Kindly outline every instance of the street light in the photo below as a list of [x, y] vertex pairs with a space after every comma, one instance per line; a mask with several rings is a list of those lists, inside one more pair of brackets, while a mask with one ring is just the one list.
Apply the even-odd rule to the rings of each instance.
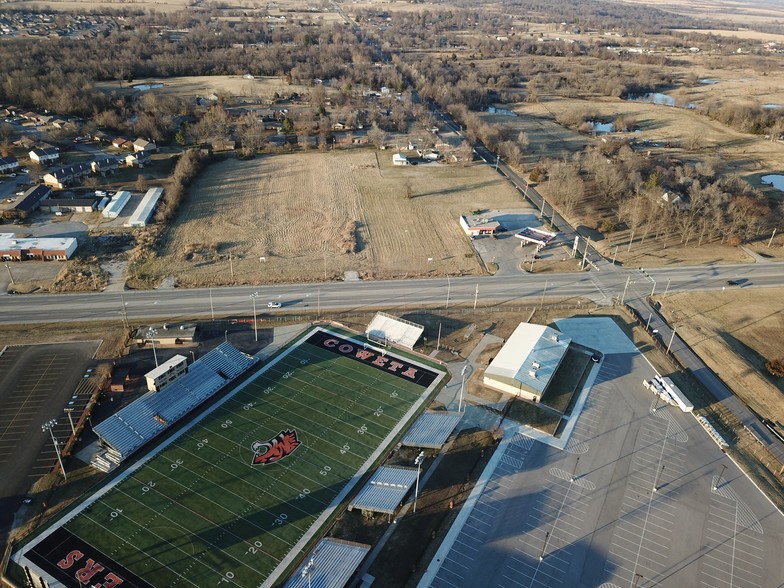
[[414, 514], [416, 511], [419, 483], [420, 471], [421, 463], [423, 462], [425, 455], [422, 450], [415, 460], [414, 463], [417, 467], [416, 483], [415, 490], [415, 498], [414, 503], [413, 510]]
[[259, 296], [259, 292], [255, 292], [249, 295], [253, 305], [254, 327], [254, 333], [255, 341], [258, 341], [257, 321], [256, 314], [256, 300]]
[[459, 412], [462, 412], [463, 398], [465, 375], [468, 366], [467, 362], [461, 370], [461, 384], [459, 402]]
[[152, 343], [154, 358], [156, 367], [157, 369], [158, 365], [157, 353], [155, 347], [155, 338], [159, 332], [155, 328], [150, 327], [147, 332], [147, 337]]
[[722, 476], [727, 467], [726, 465], [722, 464], [722, 469], [718, 477], [714, 486], [713, 485], [713, 489], [715, 492], [718, 488], [720, 484]]
[[55, 449], [61, 469], [65, 481], [67, 481], [67, 477], [65, 469], [63, 464], [59, 447], [58, 443], [55, 437], [54, 438], [53, 428], [56, 424], [56, 419], [51, 419], [42, 425], [42, 431], [44, 432], [48, 431], [50, 432]]

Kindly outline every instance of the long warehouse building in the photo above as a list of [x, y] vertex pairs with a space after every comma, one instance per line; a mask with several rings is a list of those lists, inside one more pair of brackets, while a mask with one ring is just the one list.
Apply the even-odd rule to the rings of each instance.
[[152, 216], [156, 206], [163, 194], [164, 189], [159, 187], [149, 189], [125, 226], [136, 227], [142, 227], [146, 226]]
[[131, 195], [129, 191], [119, 191], [104, 208], [101, 215], [108, 218], [117, 218], [130, 199]]

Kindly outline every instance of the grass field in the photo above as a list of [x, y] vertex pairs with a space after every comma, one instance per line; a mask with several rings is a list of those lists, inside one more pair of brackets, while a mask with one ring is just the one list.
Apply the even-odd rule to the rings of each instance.
[[[411, 417], [425, 397], [422, 392], [436, 380], [438, 373], [406, 360], [364, 351], [362, 346], [317, 330], [274, 361], [262, 374], [228, 398], [200, 422], [184, 432], [152, 458], [26, 552], [28, 557], [50, 573], [58, 573], [56, 562], [63, 562], [74, 548], [84, 552], [105, 568], [135, 585], [166, 586], [255, 586], [271, 582], [293, 562], [285, 557], [300, 557], [361, 474], [383, 454], [401, 422]], [[347, 356], [348, 344], [355, 354], [374, 354], [376, 363]], [[283, 439], [286, 431], [294, 431], [299, 445]], [[275, 438], [279, 440], [254, 451], [252, 447]], [[251, 463], [273, 455], [267, 464]], [[71, 579], [74, 572], [61, 572]]]

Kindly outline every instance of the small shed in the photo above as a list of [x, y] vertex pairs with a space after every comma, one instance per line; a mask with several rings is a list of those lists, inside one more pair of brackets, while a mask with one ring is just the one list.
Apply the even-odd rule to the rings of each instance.
[[111, 377], [110, 390], [113, 392], [124, 392], [128, 383], [130, 382], [130, 368], [126, 367], [122, 367], [114, 370]]
[[396, 153], [392, 155], [393, 165], [409, 165], [409, 161], [406, 155], [398, 153]]

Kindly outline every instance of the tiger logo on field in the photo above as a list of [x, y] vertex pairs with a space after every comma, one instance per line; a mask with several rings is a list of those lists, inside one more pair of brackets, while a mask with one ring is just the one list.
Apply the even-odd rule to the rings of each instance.
[[275, 437], [267, 441], [254, 441], [251, 445], [254, 455], [252, 461], [252, 465], [267, 465], [275, 463], [292, 453], [302, 442], [298, 440], [296, 430], [292, 429], [286, 429], [280, 431]]

